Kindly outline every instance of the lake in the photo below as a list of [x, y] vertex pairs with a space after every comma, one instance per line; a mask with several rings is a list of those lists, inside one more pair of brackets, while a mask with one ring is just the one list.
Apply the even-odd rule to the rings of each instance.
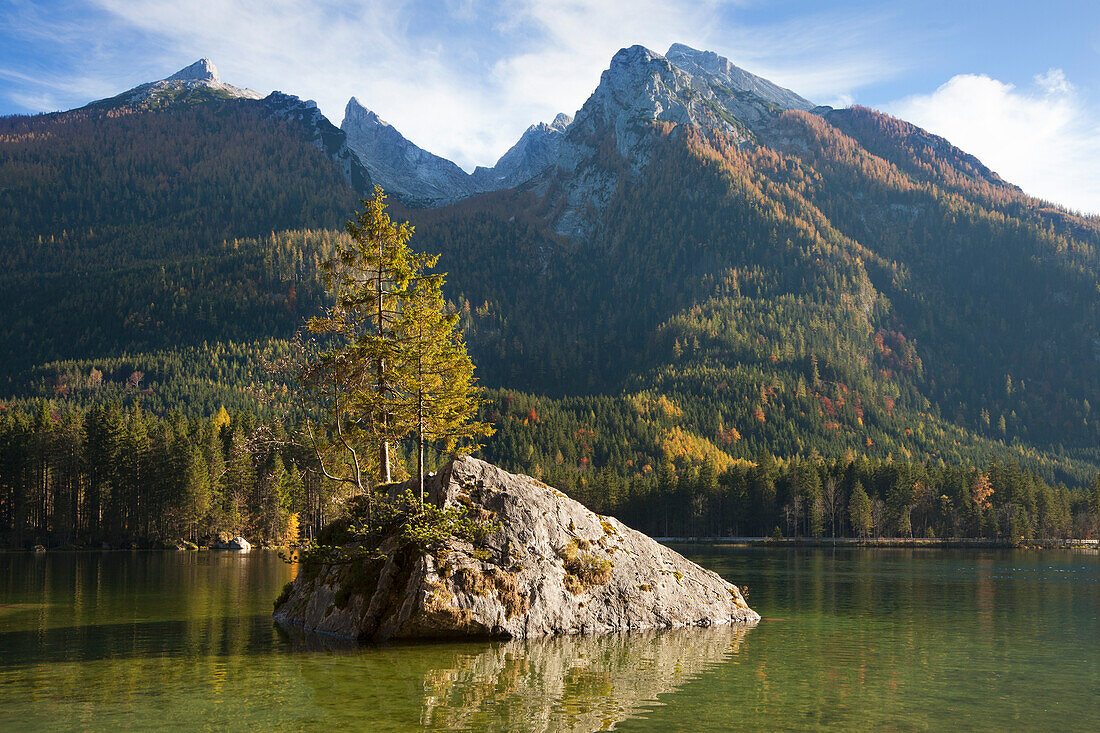
[[271, 602], [295, 571], [273, 553], [172, 552], [0, 553], [0, 727], [6, 730], [229, 729], [503, 730], [680, 730], [777, 729], [996, 730], [1025, 729], [1097, 730], [1100, 726], [1100, 558], [1095, 551], [726, 548], [676, 547], [686, 555], [748, 589], [748, 601], [765, 619], [754, 628], [693, 629], [519, 642], [426, 644], [349, 648], [334, 641], [281, 632], [270, 621]]

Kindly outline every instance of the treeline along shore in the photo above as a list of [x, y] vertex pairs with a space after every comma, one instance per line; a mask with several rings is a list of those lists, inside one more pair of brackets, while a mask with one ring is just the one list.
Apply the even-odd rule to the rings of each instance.
[[[117, 402], [82, 407], [44, 401], [0, 409], [0, 542], [6, 547], [168, 546], [184, 540], [200, 543], [241, 534], [257, 545], [278, 546], [309, 537], [339, 513], [347, 492], [312, 469], [312, 456], [288, 437], [295, 428], [245, 411], [200, 417], [175, 412], [162, 416]], [[510, 470], [531, 474], [604, 514], [610, 514], [655, 537], [851, 538], [868, 542], [899, 538], [977, 540], [1009, 544], [1097, 537], [1100, 518], [1100, 480], [1076, 487], [1050, 482], [1014, 462], [992, 462], [979, 466], [947, 466], [873, 459], [864, 456], [775, 458], [769, 454], [720, 465], [712, 458], [663, 460], [655, 454], [650, 463], [592, 465], [545, 457], [524, 447], [490, 439], [483, 456]], [[409, 446], [396, 446], [397, 477], [407, 474], [416, 464]]]

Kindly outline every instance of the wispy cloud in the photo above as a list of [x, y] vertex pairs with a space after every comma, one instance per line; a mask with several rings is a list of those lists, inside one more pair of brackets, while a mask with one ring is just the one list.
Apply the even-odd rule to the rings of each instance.
[[816, 101], [833, 102], [851, 97], [860, 87], [893, 76], [913, 54], [883, 45], [883, 28], [893, 21], [888, 15], [819, 13], [781, 22], [749, 22], [745, 0], [636, 0], [629, 4], [608, 0], [317, 0], [220, 0], [211, 3], [180, 0], [55, 0], [65, 7], [43, 7], [27, 0], [9, 0], [7, 10], [0, 9], [0, 40], [19, 37], [34, 57], [55, 55], [60, 60], [51, 67], [11, 64], [12, 54], [0, 54], [0, 64], [29, 78], [0, 83], [0, 97], [36, 112], [35, 105], [74, 106], [168, 74], [202, 56], [211, 57], [227, 82], [265, 92], [276, 89], [315, 99], [324, 113], [339, 125], [347, 99], [354, 94], [413, 141], [468, 168], [494, 162], [531, 123], [578, 109], [596, 85], [615, 50], [638, 42], [662, 53], [673, 41], [711, 49]]
[[930, 94], [911, 96], [888, 105], [887, 111], [946, 138], [955, 145], [976, 156], [1006, 179], [1018, 185], [1030, 194], [1090, 213], [1100, 213], [1100, 178], [1095, 174], [1100, 168], [1100, 129], [1080, 94], [1061, 69], [1055, 68], [1036, 75], [1028, 88], [1021, 89], [985, 75], [967, 74], [955, 76]]

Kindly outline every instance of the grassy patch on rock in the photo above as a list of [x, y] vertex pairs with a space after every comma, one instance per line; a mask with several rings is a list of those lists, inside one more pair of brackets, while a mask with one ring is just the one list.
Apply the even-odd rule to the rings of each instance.
[[574, 539], [558, 552], [566, 572], [565, 585], [573, 594], [579, 594], [591, 587], [607, 583], [611, 574], [612, 562], [587, 551], [590, 544], [583, 540]]

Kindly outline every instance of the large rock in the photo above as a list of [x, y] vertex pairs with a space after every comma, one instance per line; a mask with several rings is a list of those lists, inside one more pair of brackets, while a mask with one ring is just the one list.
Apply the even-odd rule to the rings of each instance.
[[215, 543], [215, 549], [235, 551], [251, 551], [251, 545], [245, 538], [238, 536], [222, 542]]
[[332, 566], [305, 566], [276, 606], [275, 619], [314, 631], [361, 640], [474, 637], [522, 638], [553, 634], [757, 622], [760, 617], [748, 607], [737, 587], [613, 518], [597, 515], [566, 495], [530, 477], [511, 474], [482, 461], [461, 456], [430, 479], [432, 500], [449, 505], [465, 504], [473, 515], [496, 520], [500, 528], [479, 548], [454, 540], [435, 553], [420, 553], [400, 546], [394, 537], [380, 546], [385, 558]]

